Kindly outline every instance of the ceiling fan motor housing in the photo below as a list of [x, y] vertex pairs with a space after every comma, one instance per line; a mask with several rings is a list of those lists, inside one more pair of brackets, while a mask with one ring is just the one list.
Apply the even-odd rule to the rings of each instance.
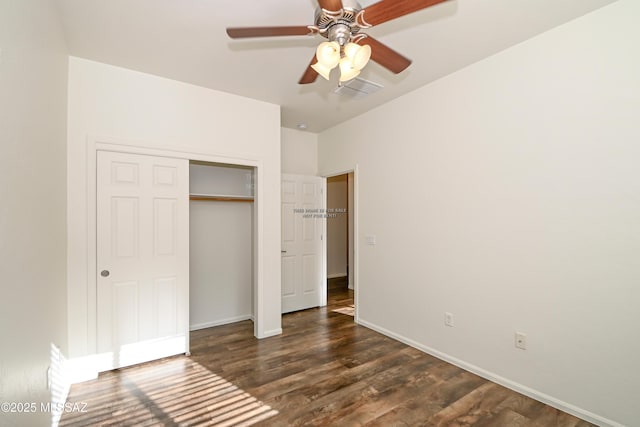
[[338, 23], [333, 25], [328, 29], [327, 34], [327, 38], [331, 41], [338, 42], [341, 47], [347, 44], [351, 38], [352, 32], [351, 28], [347, 25], [342, 23]]
[[318, 29], [318, 33], [331, 41], [337, 42], [342, 46], [346, 45], [358, 33], [362, 27], [357, 23], [357, 17], [362, 8], [358, 2], [354, 0], [343, 0], [343, 8], [339, 11], [327, 11], [319, 7], [316, 11], [315, 22]]

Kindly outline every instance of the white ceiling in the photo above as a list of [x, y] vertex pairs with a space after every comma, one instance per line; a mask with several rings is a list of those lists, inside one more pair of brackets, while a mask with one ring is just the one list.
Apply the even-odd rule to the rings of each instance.
[[[372, 61], [363, 71], [361, 77], [384, 85], [384, 89], [359, 101], [333, 94], [337, 84], [337, 74], [330, 83], [319, 77], [314, 84], [298, 86], [297, 82], [314, 54], [316, 46], [323, 40], [320, 36], [309, 36], [232, 40], [224, 33], [227, 26], [313, 25], [315, 0], [55, 0], [59, 7], [69, 49], [72, 55], [282, 105], [282, 126], [294, 128], [300, 123], [307, 123], [309, 131], [319, 132], [520, 42], [616, 0], [451, 0], [370, 29], [366, 32], [414, 61], [402, 74], [396, 76]], [[364, 8], [377, 0], [360, 0]]]

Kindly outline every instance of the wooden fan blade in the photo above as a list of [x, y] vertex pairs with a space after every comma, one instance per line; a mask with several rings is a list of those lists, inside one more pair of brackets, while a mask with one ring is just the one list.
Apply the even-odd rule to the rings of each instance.
[[361, 45], [369, 45], [371, 48], [371, 59], [396, 74], [397, 74], [406, 69], [412, 62], [412, 61], [384, 44], [369, 36], [367, 36], [356, 42]]
[[342, 0], [318, 0], [319, 6], [323, 9], [330, 11], [336, 12], [342, 10], [343, 6]]
[[251, 27], [229, 28], [226, 29], [227, 34], [232, 38], [270, 37], [275, 36], [287, 36], [308, 35], [314, 32], [307, 26], [283, 26], [281, 27]]
[[362, 18], [369, 25], [374, 26], [403, 16], [426, 8], [445, 1], [447, 0], [383, 0], [365, 8]]
[[311, 66], [315, 64], [317, 61], [315, 54], [301, 78], [298, 83], [301, 84], [309, 84], [315, 82], [318, 76], [318, 74]]

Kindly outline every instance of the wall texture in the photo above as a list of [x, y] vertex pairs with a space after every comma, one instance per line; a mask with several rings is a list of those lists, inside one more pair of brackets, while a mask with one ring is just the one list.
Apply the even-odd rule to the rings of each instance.
[[[640, 2], [622, 0], [482, 61], [319, 135], [319, 171], [348, 170], [358, 163], [359, 237], [377, 235], [377, 246], [359, 245], [359, 304], [360, 321], [477, 372], [605, 425], [637, 425], [640, 384], [637, 356], [640, 352], [640, 216], [640, 124], [640, 52], [636, 43], [640, 38]], [[516, 330], [528, 335], [527, 351], [513, 347]], [[454, 313], [454, 328], [443, 326], [444, 311]]]
[[253, 235], [252, 231], [253, 217], [253, 205], [248, 203], [218, 202], [206, 201], [190, 201], [190, 329], [195, 330], [253, 318], [252, 290], [253, 286]]
[[[263, 227], [264, 235], [257, 249], [259, 253], [258, 289], [263, 297], [264, 320], [262, 327], [264, 335], [280, 333], [280, 119], [278, 106], [146, 74], [72, 57], [69, 64], [69, 125], [68, 129], [69, 219], [69, 240], [70, 352], [72, 357], [90, 355], [87, 303], [87, 223], [87, 142], [96, 137], [106, 137], [126, 145], [136, 145], [158, 149], [169, 149], [233, 159], [249, 159], [262, 164], [262, 175], [258, 183], [266, 197], [260, 202], [263, 214], [255, 219]], [[251, 126], [241, 125], [247, 120], [251, 121]]]
[[286, 128], [281, 128], [281, 161], [282, 173], [304, 175], [317, 176], [317, 162], [317, 134]]
[[51, 424], [51, 413], [40, 412], [40, 402], [50, 402], [50, 393], [47, 389], [47, 370], [51, 362], [51, 344], [56, 345], [66, 352], [67, 342], [66, 300], [66, 160], [67, 52], [57, 13], [49, 0], [0, 1], [0, 201], [0, 270], [2, 274], [0, 309], [0, 402], [36, 402], [39, 410], [34, 414], [0, 414], [0, 426], [30, 426]]

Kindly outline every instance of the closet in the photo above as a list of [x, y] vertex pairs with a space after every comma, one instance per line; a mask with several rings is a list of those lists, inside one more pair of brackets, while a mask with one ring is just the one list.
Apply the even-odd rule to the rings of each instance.
[[254, 274], [253, 270], [254, 196], [254, 168], [224, 164], [191, 161], [189, 166], [190, 196], [189, 206], [190, 210], [190, 256], [190, 309], [190, 331], [249, 319], [253, 319], [253, 290]]

